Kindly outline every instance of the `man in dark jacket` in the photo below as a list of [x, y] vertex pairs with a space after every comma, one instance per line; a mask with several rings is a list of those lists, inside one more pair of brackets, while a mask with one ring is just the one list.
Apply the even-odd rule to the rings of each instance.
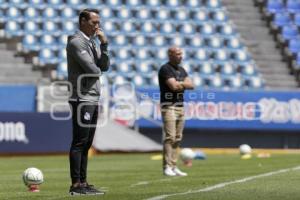
[[[87, 195], [104, 194], [103, 192], [96, 189], [87, 182], [87, 173], [88, 151], [92, 144], [96, 127], [98, 115], [98, 103], [100, 96], [100, 83], [99, 78], [102, 71], [107, 71], [109, 67], [109, 58], [107, 50], [108, 46], [108, 42], [106, 36], [100, 28], [100, 18], [97, 10], [91, 9], [84, 9], [79, 16], [79, 30], [74, 35], [69, 36], [67, 45], [68, 81], [71, 83], [69, 103], [72, 111], [73, 137], [69, 155], [70, 167], [70, 172], [72, 183], [69, 192], [72, 195]], [[96, 36], [101, 42], [100, 49], [96, 44], [94, 40]]]

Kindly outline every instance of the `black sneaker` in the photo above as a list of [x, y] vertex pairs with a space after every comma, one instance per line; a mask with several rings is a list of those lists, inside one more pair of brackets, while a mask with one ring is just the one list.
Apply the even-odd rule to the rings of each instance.
[[83, 186], [86, 190], [87, 192], [95, 195], [103, 195], [106, 193], [104, 192], [99, 190], [94, 187], [94, 185], [86, 184], [87, 185]]
[[69, 190], [69, 194], [72, 195], [85, 195], [87, 194], [87, 190], [84, 188], [86, 187], [78, 186], [77, 187], [71, 186]]

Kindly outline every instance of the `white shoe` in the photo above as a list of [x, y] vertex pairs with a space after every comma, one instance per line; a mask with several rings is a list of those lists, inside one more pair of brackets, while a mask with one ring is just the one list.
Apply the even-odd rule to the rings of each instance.
[[176, 174], [172, 169], [171, 167], [166, 167], [164, 171], [164, 175], [169, 176], [176, 176]]
[[187, 173], [181, 171], [178, 167], [174, 167], [173, 170], [174, 173], [178, 176], [187, 176]]

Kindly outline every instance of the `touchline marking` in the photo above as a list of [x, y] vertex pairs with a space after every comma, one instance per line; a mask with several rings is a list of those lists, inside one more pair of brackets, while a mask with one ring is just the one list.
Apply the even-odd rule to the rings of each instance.
[[195, 190], [190, 190], [185, 192], [179, 193], [168, 194], [152, 197], [145, 200], [160, 200], [164, 199], [168, 197], [175, 196], [183, 195], [196, 193], [205, 192], [211, 191], [217, 189], [222, 188], [226, 186], [238, 183], [242, 183], [256, 179], [270, 176], [283, 173], [290, 171], [300, 170], [300, 166], [298, 166], [291, 168], [283, 169], [276, 171], [266, 173], [258, 175], [252, 176], [237, 180], [233, 181], [226, 182], [218, 184], [201, 189]]
[[177, 177], [169, 178], [160, 179], [152, 181], [141, 181], [137, 183], [130, 185], [130, 187], [140, 186], [143, 185], [147, 185], [151, 183], [158, 182], [163, 182], [172, 181], [172, 180], [180, 178], [178, 175]]

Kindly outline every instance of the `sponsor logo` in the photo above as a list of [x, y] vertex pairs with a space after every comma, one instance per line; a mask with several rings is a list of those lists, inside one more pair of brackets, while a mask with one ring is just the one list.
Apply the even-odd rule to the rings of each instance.
[[0, 142], [19, 142], [28, 143], [29, 141], [26, 136], [25, 131], [25, 124], [21, 122], [0, 122]]

